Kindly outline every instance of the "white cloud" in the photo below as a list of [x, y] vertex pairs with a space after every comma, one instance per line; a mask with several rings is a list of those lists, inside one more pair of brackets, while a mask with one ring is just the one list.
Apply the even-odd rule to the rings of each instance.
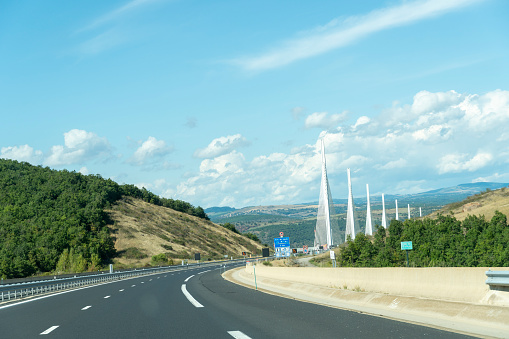
[[340, 166], [346, 169], [346, 168], [357, 169], [361, 167], [370, 161], [370, 159], [364, 156], [360, 155], [352, 155], [346, 159], [342, 162], [341, 162]]
[[147, 140], [143, 142], [139, 148], [135, 151], [133, 155], [128, 161], [128, 162], [139, 165], [143, 165], [149, 162], [154, 160], [159, 159], [172, 152], [172, 148], [166, 145], [165, 141], [161, 140], [158, 140], [150, 135]]
[[52, 147], [49, 156], [44, 160], [44, 164], [50, 166], [59, 166], [82, 163], [86, 161], [97, 159], [105, 159], [111, 157], [111, 147], [106, 138], [100, 137], [95, 133], [77, 129], [73, 129], [68, 132], [64, 133], [64, 145], [57, 145]]
[[0, 151], [0, 158], [15, 160], [22, 162], [28, 162], [34, 164], [38, 164], [42, 163], [43, 155], [42, 151], [35, 150], [28, 145], [22, 145], [20, 146], [16, 146], [2, 147]]
[[403, 168], [407, 166], [408, 164], [408, 163], [405, 159], [401, 158], [397, 160], [390, 161], [384, 165], [377, 167], [380, 169], [385, 170], [389, 170]]
[[249, 145], [249, 143], [241, 134], [231, 135], [232, 136], [221, 137], [214, 139], [206, 148], [202, 149], [197, 149], [194, 154], [195, 157], [200, 158], [212, 158], [220, 156], [229, 153], [237, 148]]
[[[396, 192], [399, 194], [410, 194], [418, 192], [422, 192], [428, 190], [429, 190], [429, 188], [425, 186], [428, 182], [425, 180], [404, 180], [406, 181], [397, 182], [394, 188], [392, 188], [392, 192]], [[402, 206], [400, 206], [400, 211], [403, 211], [401, 210]]]
[[418, 141], [433, 141], [446, 140], [452, 135], [451, 129], [445, 126], [439, 125], [433, 125], [426, 128], [418, 130], [412, 133], [413, 138]]
[[79, 171], [79, 173], [83, 174], [84, 175], [88, 175], [90, 173], [87, 167], [81, 167]]
[[131, 13], [136, 10], [141, 8], [146, 5], [153, 3], [160, 0], [133, 0], [99, 17], [94, 20], [90, 24], [83, 28], [79, 30], [79, 32], [91, 30], [116, 20], [129, 13]]
[[369, 123], [372, 120], [368, 117], [366, 116], [362, 116], [358, 118], [356, 122], [353, 126], [353, 128], [354, 130], [358, 128], [358, 127]]
[[343, 20], [335, 19], [326, 25], [314, 30], [301, 34], [302, 37], [286, 41], [272, 50], [253, 57], [238, 58], [232, 62], [250, 71], [261, 71], [280, 67], [302, 59], [313, 57], [350, 44], [376, 32], [399, 26], [408, 25], [418, 21], [437, 16], [483, 0], [422, 0], [407, 2], [397, 6], [379, 9], [365, 15], [356, 17], [350, 17]]
[[412, 112], [417, 115], [424, 113], [431, 113], [437, 111], [442, 110], [446, 107], [458, 104], [461, 99], [461, 95], [454, 91], [432, 93], [427, 91], [421, 91], [414, 96], [414, 101], [411, 107]]
[[437, 166], [440, 174], [452, 172], [453, 173], [457, 172], [468, 171], [472, 172], [484, 167], [489, 164], [490, 161], [492, 161], [493, 157], [490, 153], [479, 153], [469, 159], [467, 154], [448, 154], [442, 157], [439, 162]]
[[320, 176], [320, 155], [315, 152], [311, 154], [292, 154], [274, 153], [267, 156], [259, 156], [250, 161], [246, 161], [243, 154], [235, 151], [212, 159], [204, 159], [200, 166], [200, 172], [186, 181], [178, 185], [175, 197], [181, 199], [192, 201], [200, 199], [202, 204], [206, 206], [216, 203], [219, 196], [224, 205], [234, 206], [238, 207], [255, 204], [272, 203], [277, 201], [284, 202], [294, 199], [299, 195], [301, 188]]
[[132, 34], [128, 34], [117, 29], [110, 29], [95, 36], [81, 43], [77, 46], [76, 50], [79, 54], [91, 56], [99, 54], [107, 50], [118, 46], [123, 44], [132, 39]]
[[347, 111], [340, 114], [330, 114], [326, 112], [315, 112], [308, 116], [305, 121], [305, 128], [319, 128], [328, 130], [329, 129], [337, 128], [338, 124], [345, 120], [347, 115]]
[[508, 173], [504, 173], [500, 174], [499, 173], [495, 173], [492, 175], [484, 177], [479, 177], [471, 181], [474, 183], [479, 182], [509, 182], [509, 171]]
[[457, 106], [465, 113], [465, 119], [471, 129], [480, 132], [486, 132], [496, 128], [500, 123], [505, 124], [509, 123], [509, 91], [496, 90], [481, 96], [479, 95], [469, 95]]
[[240, 153], [233, 151], [233, 152], [216, 157], [212, 159], [206, 159], [201, 162], [200, 168], [200, 172], [209, 177], [216, 178], [226, 173], [235, 174], [239, 174], [243, 172], [244, 162], [244, 156]]

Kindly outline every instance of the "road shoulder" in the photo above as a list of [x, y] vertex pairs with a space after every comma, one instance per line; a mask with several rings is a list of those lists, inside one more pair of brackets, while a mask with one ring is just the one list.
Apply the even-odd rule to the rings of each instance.
[[509, 317], [509, 308], [505, 307], [490, 306], [456, 302], [452, 302], [429, 299], [397, 296], [386, 294], [343, 290], [263, 277], [256, 277], [256, 284], [254, 276], [245, 272], [244, 267], [225, 272], [223, 276], [226, 280], [251, 288], [255, 288], [259, 291], [297, 300], [379, 316], [412, 323], [476, 336], [498, 338], [506, 338], [509, 331], [509, 325], [507, 321]]

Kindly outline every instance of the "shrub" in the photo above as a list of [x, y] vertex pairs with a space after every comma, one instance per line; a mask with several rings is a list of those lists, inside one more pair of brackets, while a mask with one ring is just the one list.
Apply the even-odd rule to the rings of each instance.
[[167, 265], [169, 261], [168, 260], [167, 256], [163, 253], [160, 254], [152, 256], [151, 261], [151, 265], [156, 266], [163, 265]]
[[118, 253], [128, 259], [142, 259], [147, 258], [147, 255], [137, 248], [133, 247], [131, 247], [127, 249]]

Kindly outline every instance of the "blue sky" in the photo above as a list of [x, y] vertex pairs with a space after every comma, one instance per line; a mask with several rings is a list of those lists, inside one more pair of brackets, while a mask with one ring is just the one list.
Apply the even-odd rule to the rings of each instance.
[[365, 196], [365, 183], [369, 184], [371, 194], [404, 194], [477, 181], [509, 182], [509, 0], [349, 1], [190, 1], [178, 0], [84, 1], [16, 1], [0, 3], [0, 157], [110, 178], [118, 182], [143, 186], [161, 196], [180, 199], [205, 207], [303, 203], [318, 200], [320, 179], [320, 139], [324, 138], [330, 186], [335, 199], [347, 198], [346, 168], [351, 168], [354, 196]]

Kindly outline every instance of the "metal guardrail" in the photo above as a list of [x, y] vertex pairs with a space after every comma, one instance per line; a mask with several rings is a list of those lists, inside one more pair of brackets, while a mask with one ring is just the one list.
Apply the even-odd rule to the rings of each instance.
[[71, 277], [65, 277], [57, 279], [19, 282], [17, 283], [0, 285], [0, 302], [6, 302], [18, 299], [34, 296], [40, 294], [44, 294], [77, 288], [84, 286], [93, 285], [115, 280], [125, 279], [134, 277], [188, 269], [198, 267], [221, 266], [229, 264], [233, 264], [246, 261], [246, 259], [237, 259], [221, 262], [221, 261], [180, 265], [128, 270], [119, 271], [111, 273], [102, 273], [90, 275], [75, 275]]
[[486, 271], [486, 276], [488, 277], [485, 283], [491, 286], [500, 286], [509, 287], [509, 271]]

